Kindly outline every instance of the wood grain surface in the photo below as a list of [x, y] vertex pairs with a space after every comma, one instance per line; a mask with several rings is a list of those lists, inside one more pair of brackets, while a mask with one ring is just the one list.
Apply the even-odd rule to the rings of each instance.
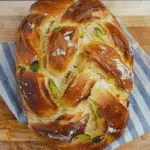
[[[122, 23], [126, 25], [133, 36], [145, 50], [150, 56], [150, 1], [105, 1], [104, 3], [106, 4], [112, 13], [121, 19]], [[39, 139], [34, 136], [28, 129], [27, 125], [22, 125], [17, 121], [4, 102], [0, 96], [0, 150], [54, 150], [54, 148], [50, 146], [50, 144], [43, 141], [39, 141]], [[17, 29], [20, 23], [24, 17], [28, 12], [29, 8], [33, 1], [12, 2], [10, 1], [8, 2], [0, 1], [0, 42], [9, 41], [14, 41], [17, 36]], [[150, 150], [150, 132], [140, 137], [133, 141], [116, 149], [119, 150]]]

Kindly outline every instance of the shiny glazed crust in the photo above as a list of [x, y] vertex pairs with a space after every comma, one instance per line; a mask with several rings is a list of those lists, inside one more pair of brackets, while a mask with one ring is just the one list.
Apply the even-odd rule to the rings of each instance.
[[20, 26], [18, 31], [19, 33], [17, 43], [17, 54], [16, 77], [21, 93], [23, 106], [28, 119], [29, 128], [38, 136], [43, 139], [47, 140], [57, 148], [63, 150], [98, 150], [103, 149], [123, 134], [128, 122], [129, 116], [128, 110], [129, 98], [133, 83], [132, 75], [133, 55], [130, 49], [129, 43], [120, 26], [115, 18], [99, 0], [47, 0], [49, 1], [40, 0], [31, 6], [29, 15], [25, 17]]

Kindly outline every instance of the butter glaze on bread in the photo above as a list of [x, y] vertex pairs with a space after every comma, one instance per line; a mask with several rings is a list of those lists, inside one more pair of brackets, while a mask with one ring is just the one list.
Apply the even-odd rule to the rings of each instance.
[[19, 34], [17, 44], [17, 55], [16, 76], [21, 93], [23, 106], [28, 119], [29, 128], [39, 137], [48, 141], [55, 147], [62, 150], [98, 150], [103, 149], [116, 139], [122, 136], [127, 125], [129, 117], [128, 109], [129, 97], [133, 83], [132, 75], [133, 55], [130, 49], [129, 42], [115, 18], [99, 0], [51, 0], [47, 1], [41, 0], [31, 6], [29, 15], [23, 21], [19, 28]]

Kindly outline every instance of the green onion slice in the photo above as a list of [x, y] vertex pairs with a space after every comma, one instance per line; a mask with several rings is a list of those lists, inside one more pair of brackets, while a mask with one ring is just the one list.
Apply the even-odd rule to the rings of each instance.
[[106, 30], [105, 30], [100, 27], [95, 27], [95, 31], [97, 36], [100, 36], [106, 34]]
[[54, 28], [56, 29], [54, 30], [59, 30], [63, 27], [60, 26], [58, 26]]
[[20, 73], [21, 75], [25, 73], [26, 69], [27, 68], [23, 67], [20, 69]]
[[52, 95], [54, 99], [57, 99], [59, 94], [59, 90], [54, 81], [55, 80], [49, 79], [49, 85], [51, 92]]
[[80, 134], [76, 136], [76, 139], [86, 140], [90, 140], [91, 138], [91, 136], [87, 134]]
[[30, 65], [30, 69], [34, 72], [38, 72], [39, 68], [39, 63], [37, 59], [36, 61], [35, 61]]

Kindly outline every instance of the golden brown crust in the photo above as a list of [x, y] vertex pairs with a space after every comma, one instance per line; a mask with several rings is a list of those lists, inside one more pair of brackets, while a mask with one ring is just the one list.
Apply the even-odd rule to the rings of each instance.
[[90, 19], [97, 18], [102, 18], [106, 15], [105, 12], [106, 9], [104, 5], [100, 2], [96, 0], [80, 0], [69, 7], [61, 19], [65, 21], [68, 20], [75, 22], [82, 22], [86, 21]]
[[16, 77], [20, 88], [23, 106], [28, 119], [28, 126], [38, 137], [49, 141], [55, 147], [62, 150], [98, 150], [103, 149], [117, 139], [122, 136], [127, 125], [129, 117], [127, 106], [128, 100], [133, 84], [132, 74], [133, 58], [129, 43], [121, 27], [115, 18], [99, 0], [40, 0], [31, 6], [29, 15], [22, 22], [18, 30], [19, 34], [17, 42], [17, 50], [16, 54], [17, 58], [16, 73]]
[[[55, 113], [56, 113], [57, 109], [57, 108], [56, 104], [52, 101], [50, 96], [44, 93], [48, 93], [48, 91], [45, 86], [45, 84], [43, 81], [40, 84], [38, 80], [44, 80], [44, 76], [36, 73], [34, 73], [30, 71], [26, 71], [23, 75], [18, 74], [16, 75], [18, 83], [20, 86], [20, 90], [21, 88], [22, 95], [25, 100], [27, 105], [30, 109], [31, 110], [36, 114], [40, 116], [50, 116]], [[43, 87], [40, 86], [42, 85]]]
[[[64, 27], [58, 31], [53, 31], [52, 35], [50, 36], [48, 40], [47, 55], [47, 67], [54, 70], [58, 72], [62, 72], [66, 71], [67, 68], [69, 64], [72, 59], [72, 58], [75, 54], [77, 49], [76, 49], [75, 45], [78, 41], [78, 36], [76, 27]], [[68, 42], [70, 42], [68, 45], [67, 40], [71, 40]], [[69, 33], [71, 34], [66, 34]]]
[[20, 63], [30, 65], [28, 64], [32, 63], [32, 59], [39, 51], [37, 49], [38, 45], [39, 45], [41, 33], [40, 32], [38, 29], [41, 23], [41, 21], [46, 17], [43, 15], [34, 14], [27, 16], [23, 21], [18, 30], [19, 30], [19, 38], [17, 42], [17, 57], [18, 61], [20, 60], [19, 64]]
[[58, 15], [63, 14], [66, 10], [74, 1], [75, 0], [41, 0], [35, 3], [31, 6], [30, 11], [32, 13], [39, 13], [43, 14], [45, 13], [50, 15], [51, 16], [56, 17]]
[[124, 53], [124, 57], [131, 63], [133, 63], [132, 60], [133, 59], [132, 55], [133, 55], [131, 51], [130, 50], [129, 42], [128, 41], [124, 34], [123, 34], [121, 30], [120, 30], [115, 26], [109, 23], [106, 23], [106, 25], [111, 34], [115, 45], [120, 48], [123, 52]]
[[[67, 117], [62, 117], [61, 119], [61, 115], [59, 119], [57, 118], [55, 122], [53, 122], [46, 124], [40, 123], [36, 124], [32, 124], [31, 126], [32, 130], [33, 130], [39, 134], [41, 136], [43, 136], [43, 133], [45, 138], [50, 138], [50, 137], [54, 139], [66, 142], [67, 141], [71, 141], [72, 138], [79, 134], [84, 134], [84, 130], [89, 118], [89, 116], [85, 116], [85, 117], [79, 120], [75, 120], [77, 119], [72, 115], [71, 116], [67, 115], [65, 116]], [[74, 121], [71, 121], [72, 120]]]
[[108, 126], [117, 130], [116, 132], [122, 132], [125, 128], [128, 122], [129, 116], [128, 112], [124, 106], [117, 101], [116, 100], [111, 94], [107, 93], [104, 93], [100, 95], [98, 103], [103, 111], [105, 117], [108, 123]]
[[94, 85], [95, 81], [90, 79], [89, 80], [87, 76], [83, 74], [80, 74], [78, 75], [72, 80], [64, 93], [64, 94], [61, 100], [60, 101], [61, 104], [66, 104], [66, 105], [71, 107], [75, 107], [83, 100], [87, 99], [90, 94], [91, 90], [91, 89]]
[[[106, 44], [104, 43], [98, 42], [96, 43], [91, 43], [86, 49], [85, 47], [85, 51], [89, 56], [90, 57], [96, 61], [101, 65], [101, 67], [107, 71], [112, 73], [118, 80], [119, 84], [128, 92], [130, 92], [132, 88], [132, 73], [131, 73], [129, 68], [123, 63], [122, 64], [121, 59], [119, 55], [113, 48]], [[120, 66], [121, 65], [124, 70], [125, 71], [119, 70], [121, 69], [117, 67], [118, 63], [117, 65], [118, 61]], [[122, 78], [122, 77], [125, 72], [127, 73], [127, 77], [126, 78]]]

